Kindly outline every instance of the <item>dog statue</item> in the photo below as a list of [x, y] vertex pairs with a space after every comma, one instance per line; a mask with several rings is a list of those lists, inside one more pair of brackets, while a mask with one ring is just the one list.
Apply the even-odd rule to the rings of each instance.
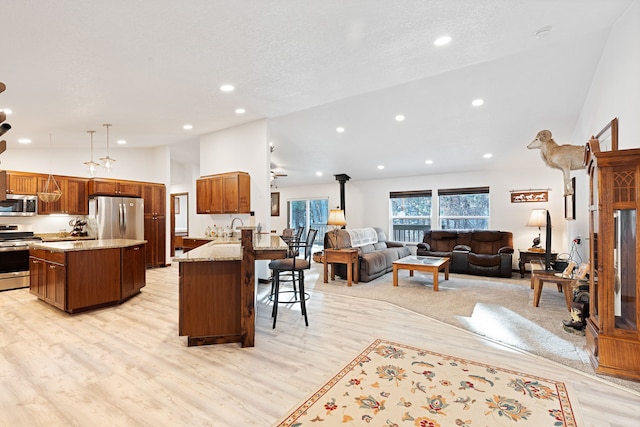
[[526, 147], [529, 149], [540, 149], [542, 158], [549, 167], [562, 170], [564, 181], [564, 196], [573, 195], [573, 188], [571, 184], [570, 171], [573, 170], [584, 169], [584, 146], [569, 145], [569, 144], [558, 145], [552, 138], [552, 133], [548, 130], [542, 130], [536, 134], [536, 138]]

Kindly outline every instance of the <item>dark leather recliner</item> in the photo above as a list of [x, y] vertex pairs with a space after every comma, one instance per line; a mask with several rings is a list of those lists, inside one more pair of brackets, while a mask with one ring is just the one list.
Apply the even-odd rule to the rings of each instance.
[[417, 244], [417, 255], [427, 256], [450, 257], [450, 272], [496, 277], [511, 277], [512, 273], [513, 236], [511, 232], [491, 230], [433, 230], [425, 232], [422, 243]]

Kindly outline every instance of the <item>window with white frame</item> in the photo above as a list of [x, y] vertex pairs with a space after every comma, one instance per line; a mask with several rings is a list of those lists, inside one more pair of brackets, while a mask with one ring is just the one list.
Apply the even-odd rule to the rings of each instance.
[[489, 187], [477, 187], [473, 188], [443, 189], [438, 190], [439, 221], [440, 229], [489, 229], [489, 223], [490, 212], [489, 201]]
[[424, 232], [431, 229], [432, 201], [432, 192], [430, 190], [418, 191], [390, 192], [391, 233], [392, 236], [390, 240], [406, 242], [421, 242], [423, 238]]

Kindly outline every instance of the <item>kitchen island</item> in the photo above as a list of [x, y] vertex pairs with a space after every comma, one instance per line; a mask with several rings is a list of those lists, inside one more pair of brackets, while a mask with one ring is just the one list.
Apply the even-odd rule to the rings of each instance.
[[145, 258], [145, 247], [146, 241], [125, 239], [110, 239], [108, 240], [83, 240], [35, 243], [30, 246], [30, 292], [45, 302], [69, 313], [73, 313], [121, 303], [139, 293], [141, 288], [145, 286], [146, 275]]
[[231, 240], [227, 238], [213, 239], [209, 242], [173, 259], [179, 263], [179, 335], [188, 337], [187, 346], [240, 342], [242, 347], [253, 347], [255, 343], [255, 261], [283, 258], [287, 255], [288, 246], [279, 236], [270, 234], [260, 234], [248, 229], [242, 229], [241, 240]]

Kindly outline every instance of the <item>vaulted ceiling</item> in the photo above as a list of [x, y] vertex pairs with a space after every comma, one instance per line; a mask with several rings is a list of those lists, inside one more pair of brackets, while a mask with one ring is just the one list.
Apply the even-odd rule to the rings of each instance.
[[[171, 145], [175, 160], [197, 162], [199, 135], [261, 119], [268, 119], [273, 165], [289, 176], [278, 178], [279, 187], [334, 181], [333, 174], [345, 173], [358, 180], [509, 167], [526, 167], [542, 160], [525, 146], [540, 129], [550, 129], [559, 143], [569, 141], [612, 25], [634, 0], [416, 0], [410, 1], [362, 0], [294, 1], [290, 0], [90, 1], [4, 1], [0, 29], [2, 44], [0, 78], [8, 87], [0, 97], [0, 108], [10, 108], [12, 131], [4, 136], [10, 146], [18, 146], [18, 138], [30, 138], [29, 150], [49, 145], [49, 133], [55, 134], [56, 146], [89, 149], [86, 130], [96, 129], [101, 142], [102, 123], [112, 123], [111, 140], [126, 139], [126, 148]], [[438, 47], [433, 42], [442, 35], [451, 36], [451, 43]], [[233, 84], [235, 91], [221, 92], [222, 84]], [[470, 103], [483, 98], [484, 104], [476, 108]]]

